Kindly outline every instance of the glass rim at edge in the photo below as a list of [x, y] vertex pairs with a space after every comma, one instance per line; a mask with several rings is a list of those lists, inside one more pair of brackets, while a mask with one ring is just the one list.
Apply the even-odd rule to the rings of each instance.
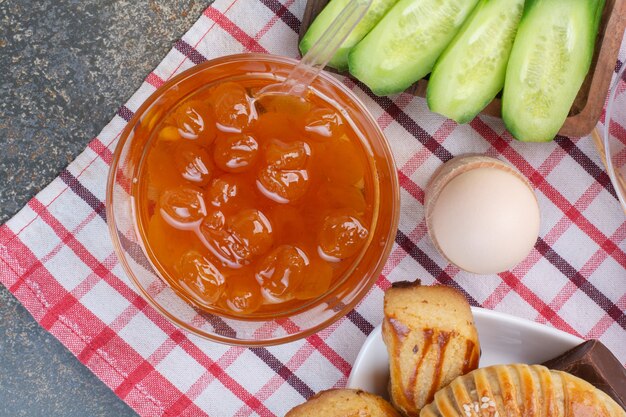
[[605, 121], [603, 131], [603, 137], [605, 158], [607, 171], [619, 201], [624, 211], [626, 212], [626, 195], [623, 195], [626, 191], [619, 186], [619, 182], [616, 176], [611, 153], [611, 135], [610, 130], [614, 105], [618, 87], [622, 81], [622, 77], [626, 74], [626, 63], [620, 70], [610, 90], [605, 115]]

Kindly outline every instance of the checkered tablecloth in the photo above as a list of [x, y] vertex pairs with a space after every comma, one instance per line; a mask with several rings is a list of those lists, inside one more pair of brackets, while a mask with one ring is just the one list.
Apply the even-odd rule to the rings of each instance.
[[[591, 138], [560, 138], [549, 144], [527, 144], [514, 142], [499, 119], [479, 117], [464, 127], [429, 112], [423, 99], [404, 94], [389, 98], [377, 98], [347, 78], [343, 81], [367, 104], [391, 143], [399, 170], [402, 202], [401, 221], [393, 251], [376, 286], [352, 313], [328, 328], [304, 340], [277, 347], [249, 349], [220, 345], [194, 337], [166, 321], [137, 294], [116, 258], [107, 230], [104, 199], [107, 173], [118, 136], [141, 102], [172, 76], [210, 58], [247, 51], [297, 56], [297, 34], [306, 1], [302, 0], [217, 0], [179, 41], [138, 90], [80, 156], [0, 230], [0, 281], [21, 301], [39, 323], [59, 340], [141, 416], [217, 416], [280, 415], [321, 389], [344, 386], [361, 343], [382, 317], [382, 293], [393, 281], [420, 278], [426, 284], [437, 282], [461, 288], [472, 304], [538, 321], [586, 338], [599, 338], [626, 364], [626, 221]], [[511, 271], [495, 276], [473, 276], [447, 264], [429, 242], [423, 217], [424, 186], [435, 169], [453, 156], [468, 152], [483, 153], [510, 162], [532, 181], [543, 213], [540, 239], [527, 259]], [[625, 59], [626, 51], [623, 47], [617, 69]]]

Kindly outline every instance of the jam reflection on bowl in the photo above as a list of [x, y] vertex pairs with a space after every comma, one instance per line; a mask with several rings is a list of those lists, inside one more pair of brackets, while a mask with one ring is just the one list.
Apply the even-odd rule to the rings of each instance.
[[296, 61], [267, 55], [248, 54], [227, 57], [205, 63], [182, 74], [160, 87], [134, 116], [120, 139], [109, 178], [107, 207], [115, 248], [130, 278], [152, 305], [174, 322], [202, 336], [229, 343], [250, 344], [274, 344], [305, 336], [333, 322], [352, 308], [376, 281], [393, 242], [398, 220], [398, 188], [393, 159], [379, 127], [352, 93], [330, 76], [322, 74], [304, 98], [282, 95], [254, 98], [260, 88], [283, 79]]

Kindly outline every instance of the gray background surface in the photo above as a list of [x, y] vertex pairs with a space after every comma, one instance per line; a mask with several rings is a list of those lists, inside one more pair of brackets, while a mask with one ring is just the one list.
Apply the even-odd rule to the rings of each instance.
[[[0, 0], [0, 224], [5, 222], [77, 156], [139, 86], [145, 77], [162, 59], [175, 41], [193, 24], [211, 0], [151, 0], [119, 1], [87, 0]], [[118, 398], [51, 335], [41, 328], [6, 289], [0, 284], [0, 416], [135, 416], [134, 412]]]

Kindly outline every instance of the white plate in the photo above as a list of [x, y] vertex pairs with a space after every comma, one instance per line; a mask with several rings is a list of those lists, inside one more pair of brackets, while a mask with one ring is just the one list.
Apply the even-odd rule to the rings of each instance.
[[[490, 310], [479, 308], [472, 308], [473, 315], [478, 330], [482, 353], [480, 361], [480, 367], [498, 364], [519, 363], [539, 363], [555, 357], [585, 340], [559, 330], [534, 322]], [[366, 339], [357, 357], [347, 383], [348, 388], [358, 388], [387, 398], [387, 386], [389, 377], [388, 360], [388, 354], [381, 335], [381, 327], [379, 324]]]

